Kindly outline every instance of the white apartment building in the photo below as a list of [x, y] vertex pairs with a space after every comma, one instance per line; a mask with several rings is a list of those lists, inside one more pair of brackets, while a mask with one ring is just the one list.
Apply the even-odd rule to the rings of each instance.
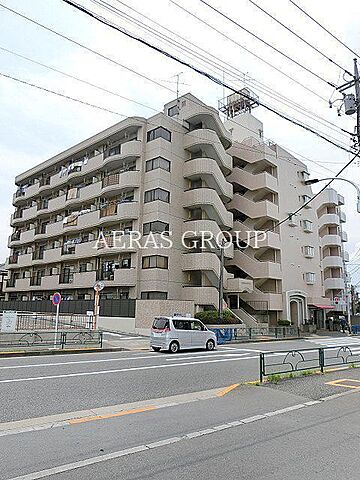
[[[312, 206], [274, 230], [255, 238], [246, 232], [271, 229], [311, 195], [311, 188], [303, 184], [307, 167], [277, 145], [268, 145], [262, 141], [263, 124], [248, 112], [233, 117], [223, 123], [217, 110], [206, 105], [190, 93], [164, 105], [164, 111], [149, 118], [131, 117], [49, 159], [16, 177], [17, 189], [13, 199], [15, 210], [10, 221], [14, 231], [8, 241], [11, 253], [8, 260], [9, 278], [6, 289], [7, 298], [20, 300], [48, 299], [54, 291], [60, 291], [65, 299], [92, 299], [94, 282], [101, 280], [106, 284], [102, 294], [106, 298], [133, 298], [149, 312], [154, 302], [169, 311], [183, 308], [194, 311], [218, 307], [219, 276], [223, 274], [224, 298], [237, 315], [248, 325], [266, 322], [275, 325], [279, 319], [288, 319], [300, 325], [312, 316], [323, 320], [325, 308], [331, 306], [334, 297], [323, 287], [322, 270], [325, 266], [319, 238], [320, 207]], [[224, 250], [224, 268], [219, 257], [219, 249], [207, 243], [200, 249], [199, 238], [204, 230], [221, 241], [237, 235], [243, 242], [250, 238], [250, 246], [232, 244]], [[124, 232], [114, 238], [113, 231]]]

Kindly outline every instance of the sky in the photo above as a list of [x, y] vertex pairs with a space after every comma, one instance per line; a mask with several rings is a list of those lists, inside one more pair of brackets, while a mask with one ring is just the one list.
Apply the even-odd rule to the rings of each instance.
[[[174, 61], [97, 22], [60, 0], [0, 0], [0, 72], [116, 112], [110, 113], [62, 98], [0, 76], [0, 222], [0, 264], [8, 254], [7, 239], [10, 233], [9, 218], [14, 208], [11, 204], [14, 190], [14, 176], [130, 115], [149, 117], [162, 109], [164, 104], [176, 97], [176, 75], [180, 73], [179, 94], [190, 92], [217, 108], [217, 101], [230, 92]], [[131, 32], [196, 65], [238, 88], [248, 85], [262, 102], [316, 129], [346, 148], [350, 147], [350, 137], [339, 130], [354, 131], [355, 118], [337, 114], [338, 101], [331, 110], [328, 101], [340, 98], [335, 89], [311, 73], [312, 72], [331, 83], [339, 85], [349, 78], [341, 69], [306, 45], [259, 10], [248, 0], [206, 1], [290, 57], [285, 58], [212, 10], [200, 0], [100, 0], [101, 6], [92, 0], [76, 0], [82, 5], [98, 13]], [[313, 178], [332, 177], [352, 156], [260, 107], [252, 113], [263, 122], [265, 137], [287, 148], [307, 164]], [[253, 0], [259, 5], [288, 26], [342, 67], [352, 71], [354, 55], [307, 18], [287, 0]], [[347, 0], [346, 9], [339, 9], [339, 2], [320, 0], [295, 0], [301, 6], [355, 51], [360, 52], [360, 30], [358, 26], [360, 3], [356, 0]], [[359, 215], [356, 211], [356, 191], [346, 182], [336, 181], [333, 186], [346, 198], [347, 230], [349, 237], [347, 248], [352, 258], [350, 265], [354, 284], [360, 279], [360, 242]], [[192, 48], [202, 48], [198, 53], [212, 59], [212, 66], [174, 45], [169, 45], [142, 27], [153, 26], [149, 18], [166, 28], [155, 25], [156, 31]], [[114, 60], [117, 64], [88, 51], [6, 10], [1, 5], [8, 7]], [[112, 95], [9, 53], [6, 49], [116, 93]], [[346, 170], [342, 176], [360, 184], [360, 161]], [[104, 9], [104, 4], [118, 8], [117, 15]], [[298, 104], [284, 104], [279, 94]], [[295, 64], [290, 58], [307, 67], [307, 71]], [[129, 21], [128, 15], [137, 19], [137, 25]], [[317, 117], [308, 117], [305, 110], [315, 113]], [[133, 73], [129, 69], [148, 77], [151, 81]], [[189, 14], [182, 9], [188, 10], [202, 21]], [[263, 58], [266, 63], [248, 52]]]

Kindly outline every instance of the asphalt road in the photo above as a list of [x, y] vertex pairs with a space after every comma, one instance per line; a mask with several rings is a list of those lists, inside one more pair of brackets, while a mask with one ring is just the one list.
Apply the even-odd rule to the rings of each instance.
[[[258, 377], [258, 350], [271, 351], [352, 343], [353, 350], [360, 350], [360, 339], [335, 339], [315, 338], [308, 340], [246, 344], [222, 347], [216, 352], [185, 352], [174, 355], [148, 352], [117, 352], [0, 359], [1, 418], [0, 423], [1, 480], [35, 480], [39, 478], [74, 479], [164, 479], [174, 475], [177, 479], [207, 478], [254, 479], [286, 478], [319, 480], [358, 475], [357, 457], [360, 431], [358, 390], [352, 387], [360, 387], [360, 368], [323, 377], [309, 377], [265, 387], [241, 386], [226, 393], [225, 387]], [[354, 379], [350, 386], [327, 384], [330, 379]], [[339, 393], [347, 395], [323, 401], [322, 397]]]

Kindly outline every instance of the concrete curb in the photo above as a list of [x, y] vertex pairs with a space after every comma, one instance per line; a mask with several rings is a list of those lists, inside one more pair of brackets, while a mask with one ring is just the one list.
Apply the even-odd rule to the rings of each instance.
[[123, 351], [129, 351], [131, 350], [121, 347], [115, 347], [113, 348], [102, 348], [104, 349], [98, 348], [69, 349], [55, 350], [34, 350], [28, 351], [24, 350], [14, 351], [0, 351], [0, 358], [17, 357], [33, 356], [52, 355], [75, 354], [88, 353], [110, 352]]

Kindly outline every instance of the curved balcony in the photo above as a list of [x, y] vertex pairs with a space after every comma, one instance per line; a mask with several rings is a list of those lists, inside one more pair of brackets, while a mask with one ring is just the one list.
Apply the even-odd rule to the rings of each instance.
[[325, 290], [341, 290], [345, 289], [345, 284], [343, 278], [328, 278], [324, 280], [324, 286]]
[[336, 214], [325, 214], [321, 216], [318, 221], [319, 228], [321, 228], [328, 225], [331, 226], [335, 225], [338, 226], [340, 225], [340, 219], [338, 215]]
[[213, 130], [203, 129], [190, 131], [184, 135], [184, 149], [194, 153], [200, 149], [204, 151], [207, 157], [215, 159], [221, 169], [223, 169], [226, 173], [230, 173], [232, 169], [232, 157], [226, 152], [217, 135]]
[[259, 142], [256, 138], [252, 137], [248, 137], [241, 142], [234, 142], [228, 151], [229, 155], [235, 156], [249, 163], [254, 163], [262, 161], [266, 161], [269, 165], [277, 166], [276, 155], [274, 151], [267, 144]]
[[345, 223], [347, 220], [346, 213], [340, 210], [339, 213], [340, 222], [343, 223]]
[[235, 250], [233, 259], [227, 262], [227, 265], [234, 265], [247, 273], [251, 277], [254, 279], [262, 279], [266, 278], [273, 279], [282, 279], [281, 264], [268, 261], [264, 262], [258, 260], [248, 255], [241, 250]]
[[327, 256], [322, 259], [322, 266], [324, 270], [327, 268], [335, 267], [339, 267], [342, 268], [343, 266], [343, 261], [342, 257], [338, 256], [333, 256], [329, 255], [331, 256]]
[[343, 251], [343, 258], [345, 262], [349, 262], [350, 260], [349, 252], [347, 251]]
[[18, 205], [23, 203], [31, 198], [39, 194], [40, 183], [38, 182], [33, 185], [31, 185], [25, 189], [23, 193], [20, 193], [18, 190], [13, 196], [13, 203], [14, 205]]
[[254, 174], [243, 169], [239, 168], [235, 168], [232, 172], [227, 178], [228, 182], [236, 183], [245, 187], [250, 190], [266, 189], [273, 192], [278, 192], [278, 183], [277, 178], [267, 172], [257, 173], [259, 174]]
[[[14, 266], [19, 267], [30, 267], [32, 264], [32, 254], [30, 253], [26, 254], [20, 255], [18, 257], [17, 264]], [[10, 265], [7, 267], [9, 268], [12, 266]]]
[[51, 188], [54, 189], [64, 185], [71, 179], [80, 179], [85, 176], [89, 174], [97, 171], [101, 169], [103, 165], [103, 154], [99, 154], [89, 159], [88, 159], [87, 163], [82, 165], [80, 171], [74, 171], [70, 173], [66, 173], [62, 175], [61, 172], [51, 176], [50, 183]]
[[35, 229], [31, 229], [21, 233], [20, 238], [20, 243], [22, 244], [33, 243], [35, 234]]
[[[219, 244], [224, 240], [228, 243], [228, 238], [223, 234], [218, 224], [213, 220], [193, 220], [184, 222], [183, 227], [183, 231], [184, 239], [191, 238], [199, 238], [203, 232], [207, 232], [204, 234], [205, 238], [210, 238], [210, 235], [212, 235], [213, 243], [217, 242]], [[234, 248], [232, 243], [224, 251], [224, 256], [227, 258], [233, 258], [234, 252]]]
[[125, 172], [113, 174], [109, 175], [103, 179], [102, 184], [102, 196], [110, 195], [114, 195], [118, 193], [124, 189], [138, 188], [140, 185], [140, 171], [125, 171]]
[[339, 202], [338, 193], [332, 188], [326, 188], [321, 194], [319, 201], [321, 205], [321, 206], [326, 205], [338, 206]]
[[239, 194], [235, 194], [232, 200], [228, 205], [229, 210], [236, 210], [246, 215], [251, 218], [257, 218], [266, 217], [271, 219], [278, 220], [279, 218], [279, 210], [277, 205], [267, 200], [256, 202], [251, 200], [246, 197]]
[[342, 231], [341, 234], [341, 241], [344, 242], [348, 242], [348, 235], [346, 231]]
[[182, 300], [193, 301], [197, 305], [213, 305], [217, 310], [218, 306], [218, 298], [219, 296], [217, 287], [212, 287], [206, 286], [208, 287], [196, 286], [184, 286], [182, 292]]
[[219, 195], [224, 201], [230, 201], [233, 197], [233, 186], [225, 178], [216, 161], [210, 158], [197, 158], [186, 162], [184, 166], [184, 177], [191, 180], [200, 178], [206, 182], [209, 187], [217, 191]]
[[[205, 273], [212, 285], [217, 286], [219, 281], [221, 265], [220, 260], [215, 253], [207, 252], [203, 252], [199, 253], [187, 253], [183, 254], [182, 261], [182, 271], [201, 271]], [[226, 285], [227, 279], [232, 277], [228, 272], [224, 269], [224, 285]]]
[[141, 156], [142, 150], [142, 142], [138, 140], [132, 140], [134, 141], [129, 141], [120, 145], [119, 152], [113, 155], [108, 155], [105, 153], [103, 164], [105, 166], [108, 168], [115, 168], [120, 165], [126, 160], [134, 160]]
[[[253, 248], [259, 249], [266, 248], [270, 248], [280, 250], [281, 246], [280, 235], [272, 231], [264, 232], [260, 230], [255, 230], [252, 228], [239, 221], [234, 221], [233, 231], [234, 233], [238, 232], [238, 239], [247, 242]], [[257, 237], [255, 237], [255, 232], [258, 232]]]
[[216, 191], [208, 188], [198, 188], [200, 189], [195, 189], [184, 192], [184, 199], [183, 208], [202, 208], [206, 213], [209, 218], [215, 220], [221, 227], [231, 228], [233, 223], [233, 218], [231, 213], [227, 211], [227, 210]]
[[187, 106], [181, 108], [181, 117], [186, 121], [192, 124], [197, 124], [201, 123], [208, 129], [215, 131], [221, 142], [225, 148], [229, 148], [232, 144], [232, 140], [231, 133], [226, 129], [219, 116], [218, 111], [214, 108], [204, 105], [190, 101], [187, 101]]
[[17, 279], [16, 279], [15, 283], [11, 285], [6, 285], [5, 291], [8, 292], [15, 292], [13, 291], [20, 292], [28, 292], [30, 287], [30, 278], [21, 278]]
[[341, 239], [340, 235], [328, 234], [329, 235], [324, 235], [320, 240], [321, 247], [330, 246], [341, 246]]

